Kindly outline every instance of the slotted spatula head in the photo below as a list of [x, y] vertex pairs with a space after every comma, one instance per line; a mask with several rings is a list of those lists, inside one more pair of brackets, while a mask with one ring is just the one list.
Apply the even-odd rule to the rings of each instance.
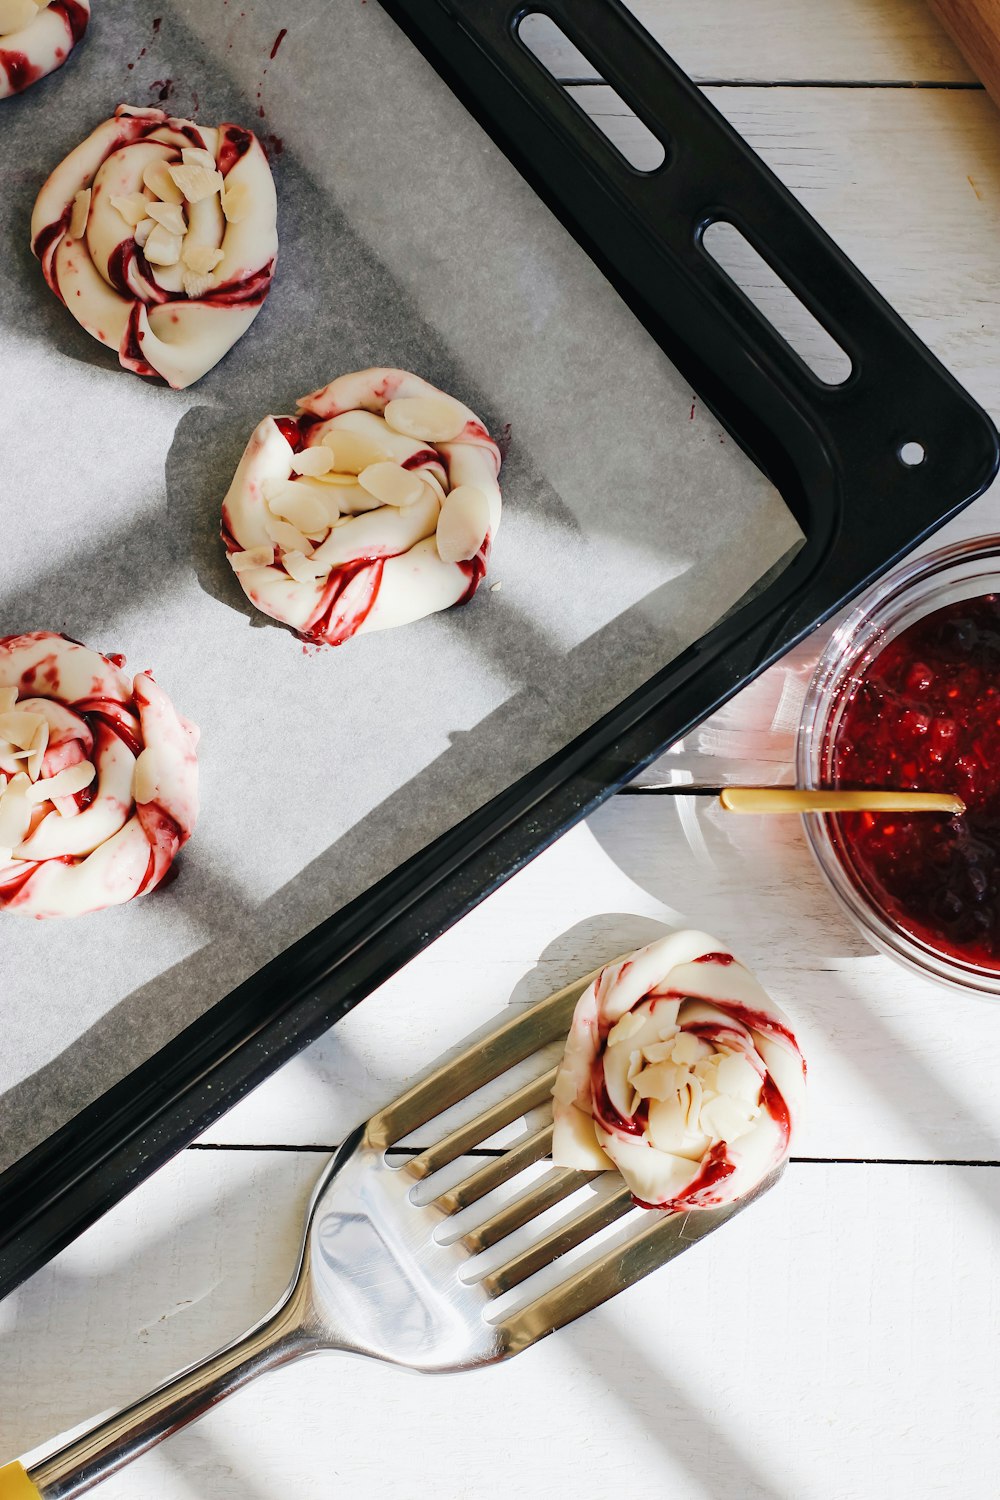
[[[311, 1203], [297, 1273], [280, 1306], [242, 1338], [69, 1444], [27, 1473], [16, 1463], [0, 1470], [0, 1500], [59, 1500], [83, 1492], [265, 1370], [320, 1349], [350, 1351], [426, 1372], [465, 1370], [506, 1358], [609, 1299], [715, 1230], [778, 1180], [780, 1166], [734, 1205], [675, 1213], [637, 1208], [625, 1183], [614, 1172], [584, 1172], [544, 1165], [552, 1140], [551, 1094], [559, 1056], [579, 997], [596, 976], [591, 974], [501, 1024], [374, 1116], [342, 1146], [322, 1176]], [[482, 1148], [526, 1116], [530, 1127], [509, 1145]], [[459, 1159], [478, 1151], [474, 1169], [461, 1176]]]
[[[602, 1303], [720, 1226], [777, 1180], [781, 1167], [738, 1203], [679, 1214], [638, 1209], [618, 1174], [554, 1168], [535, 1170], [551, 1150], [551, 1095], [556, 1069], [551, 1046], [564, 1042], [576, 1002], [595, 976], [591, 974], [509, 1020], [434, 1072], [377, 1115], [337, 1156], [318, 1188], [310, 1216], [303, 1272], [310, 1286], [312, 1303], [332, 1343], [425, 1371], [461, 1369], [505, 1358]], [[535, 1127], [460, 1179], [433, 1190], [436, 1175], [527, 1114]], [[423, 1149], [403, 1152], [399, 1144], [424, 1132], [433, 1137], [441, 1116], [506, 1074], [513, 1086]], [[553, 1210], [575, 1195], [582, 1198], [554, 1221]], [[469, 1209], [478, 1204], [477, 1223], [468, 1227]], [[624, 1219], [621, 1232], [609, 1238], [606, 1231]], [[487, 1263], [479, 1253], [497, 1251]]]

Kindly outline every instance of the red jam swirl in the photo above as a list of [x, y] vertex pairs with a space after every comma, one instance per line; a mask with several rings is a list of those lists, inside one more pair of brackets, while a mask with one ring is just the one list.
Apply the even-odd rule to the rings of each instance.
[[1000, 594], [952, 602], [903, 630], [866, 668], [837, 726], [830, 759], [836, 786], [939, 791], [959, 794], [968, 806], [959, 819], [929, 814], [851, 813], [831, 821], [831, 832], [839, 852], [870, 899], [905, 932], [951, 958], [1000, 971]]

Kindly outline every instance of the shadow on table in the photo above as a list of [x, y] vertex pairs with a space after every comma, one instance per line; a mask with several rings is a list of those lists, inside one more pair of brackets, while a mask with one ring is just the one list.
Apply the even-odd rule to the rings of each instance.
[[[266, 1152], [253, 1160], [252, 1185], [245, 1170], [219, 1174], [219, 1190], [192, 1212], [178, 1211], [165, 1233], [154, 1208], [138, 1225], [128, 1217], [119, 1239], [106, 1226], [88, 1251], [70, 1249], [11, 1296], [11, 1326], [3, 1335], [3, 1358], [0, 1362], [0, 1462], [27, 1452], [105, 1411], [115, 1410], [143, 1396], [189, 1364], [206, 1356], [250, 1327], [282, 1294], [295, 1264], [304, 1212], [322, 1161], [309, 1159], [290, 1192], [288, 1155]], [[282, 1206], [261, 1225], [250, 1216], [269, 1201]], [[174, 1287], [185, 1297], [162, 1313]], [[146, 1184], [147, 1202], [157, 1193], [156, 1185]], [[208, 1267], [221, 1267], [224, 1273], [212, 1280]]]
[[[638, 1415], [632, 1393], [642, 1390], [644, 1411], [655, 1411], [655, 1421], [645, 1423], [651, 1438], [662, 1448], [672, 1464], [684, 1464], [693, 1482], [692, 1493], [743, 1500], [793, 1500], [787, 1490], [778, 1490], [760, 1470], [753, 1456], [737, 1443], [727, 1431], [686, 1395], [681, 1384], [658, 1365], [640, 1339], [630, 1339], [597, 1309], [576, 1329], [562, 1335], [573, 1339], [579, 1359], [588, 1362], [606, 1384], [609, 1394], [625, 1408], [634, 1421]], [[624, 1382], [610, 1378], [607, 1371], [610, 1363], [628, 1375]], [[601, 1363], [594, 1361], [594, 1350], [599, 1342]], [[599, 1340], [594, 1337], [598, 1322], [603, 1323]], [[614, 1361], [616, 1346], [620, 1357]]]

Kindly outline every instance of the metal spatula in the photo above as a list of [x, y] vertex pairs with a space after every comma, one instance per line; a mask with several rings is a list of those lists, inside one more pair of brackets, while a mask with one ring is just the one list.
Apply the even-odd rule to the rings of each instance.
[[[780, 1167], [739, 1205], [676, 1214], [637, 1209], [618, 1175], [553, 1168], [539, 1176], [532, 1171], [549, 1153], [552, 1131], [549, 1098], [555, 1075], [542, 1050], [565, 1038], [576, 1002], [593, 973], [522, 1013], [435, 1071], [357, 1131], [338, 1151], [319, 1182], [308, 1213], [301, 1258], [289, 1291], [273, 1311], [245, 1335], [65, 1446], [27, 1473], [18, 1463], [0, 1470], [0, 1500], [50, 1500], [81, 1494], [263, 1372], [322, 1349], [360, 1353], [424, 1372], [459, 1371], [507, 1358], [612, 1297], [717, 1228], [776, 1181]], [[415, 1131], [431, 1130], [436, 1117], [530, 1059], [535, 1073], [484, 1110], [419, 1153], [387, 1152]], [[436, 1197], [431, 1183], [415, 1204], [416, 1185], [529, 1112], [546, 1109], [546, 1123]], [[549, 1211], [596, 1178], [603, 1180], [587, 1204], [553, 1226]], [[469, 1232], [448, 1236], [451, 1218], [479, 1202], [483, 1217]], [[496, 1263], [481, 1272], [472, 1258], [497, 1245]], [[500, 1206], [494, 1195], [505, 1183], [515, 1189]], [[628, 1214], [632, 1218], [610, 1238], [605, 1232]], [[514, 1288], [522, 1288], [521, 1300], [511, 1305]]]

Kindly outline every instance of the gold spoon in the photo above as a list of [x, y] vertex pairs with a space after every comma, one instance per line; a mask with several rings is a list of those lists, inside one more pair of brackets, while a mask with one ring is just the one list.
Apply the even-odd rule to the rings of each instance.
[[625, 786], [622, 791], [627, 794], [666, 794], [679, 797], [698, 796], [716, 798], [724, 809], [740, 814], [785, 814], [809, 812], [871, 811], [876, 812], [932, 812], [953, 816], [963, 815], [967, 807], [960, 796], [935, 792], [820, 789], [816, 790], [782, 786], [767, 787], [711, 786], [694, 784], [645, 782]]
[[932, 812], [954, 816], [962, 815], [966, 809], [964, 801], [956, 795], [930, 792], [854, 790], [816, 790], [782, 787], [725, 787], [719, 793], [719, 803], [728, 811], [744, 814], [782, 814], [812, 812]]

